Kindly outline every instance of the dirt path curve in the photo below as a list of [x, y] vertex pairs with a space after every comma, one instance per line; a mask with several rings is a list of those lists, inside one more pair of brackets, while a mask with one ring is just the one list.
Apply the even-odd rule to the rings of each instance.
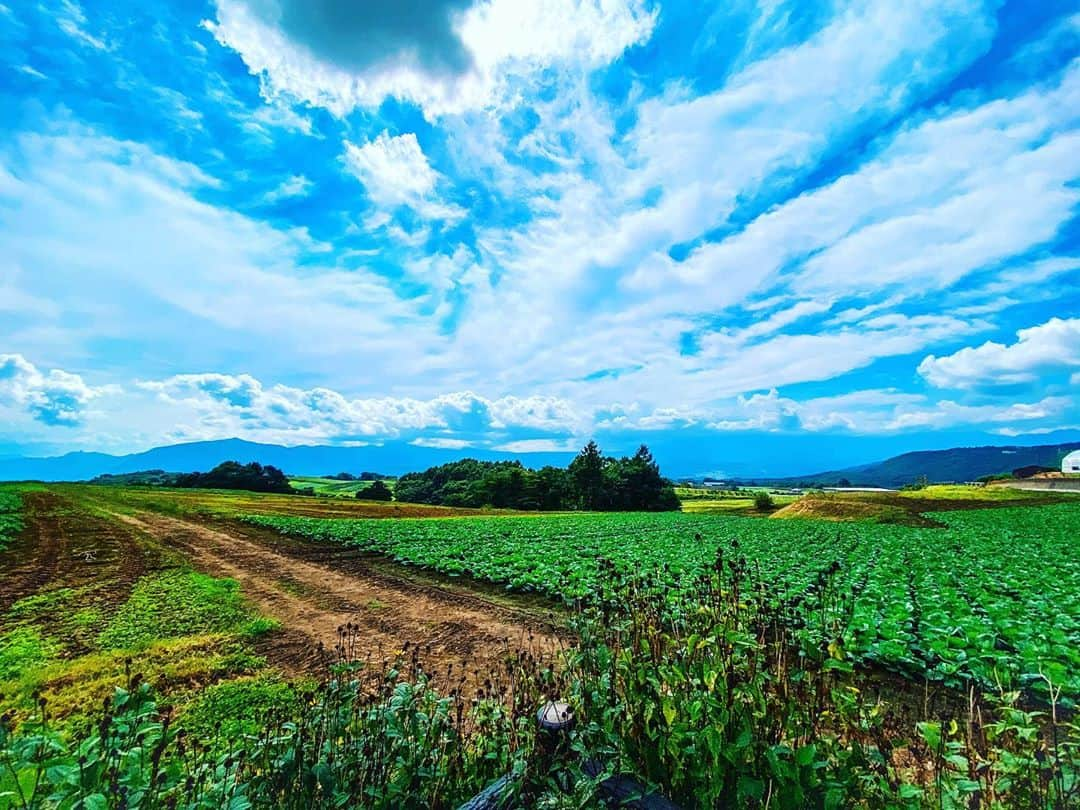
[[132, 515], [114, 514], [116, 518], [188, 556], [194, 566], [205, 573], [237, 579], [245, 595], [264, 614], [280, 620], [283, 630], [273, 635], [266, 653], [272, 662], [293, 674], [321, 669], [319, 643], [332, 654], [339, 642], [339, 628], [351, 623], [359, 628], [352, 636], [351, 657], [380, 665], [409, 643], [420, 645], [425, 668], [440, 680], [451, 662], [457, 672], [490, 672], [501, 667], [509, 650], [527, 649], [537, 655], [552, 655], [560, 641], [541, 623], [485, 600], [364, 571], [364, 565], [337, 566], [327, 552], [320, 555], [325, 561], [288, 553], [243, 531], [144, 511]]

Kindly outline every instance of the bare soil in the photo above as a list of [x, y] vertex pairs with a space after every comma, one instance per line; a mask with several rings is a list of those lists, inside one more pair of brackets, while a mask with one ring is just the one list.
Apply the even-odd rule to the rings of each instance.
[[[281, 629], [269, 635], [260, 649], [270, 662], [291, 674], [321, 674], [327, 663], [347, 651], [349, 658], [381, 667], [404, 649], [419, 646], [423, 665], [438, 685], [452, 663], [456, 673], [471, 672], [479, 679], [503, 666], [508, 656], [525, 649], [542, 658], [553, 655], [562, 642], [557, 632], [533, 611], [516, 609], [480, 596], [394, 576], [374, 566], [364, 556], [338, 546], [307, 544], [224, 522], [208, 523], [143, 510], [129, 515], [115, 514], [115, 519], [189, 558], [194, 566], [205, 573], [238, 580], [246, 597], [264, 614], [281, 621]], [[343, 638], [348, 639], [349, 650], [338, 649]]]
[[26, 527], [0, 558], [0, 616], [19, 600], [34, 594], [63, 587], [92, 589], [97, 599], [114, 602], [123, 600], [136, 580], [147, 570], [159, 568], [168, 562], [156, 547], [142, 543], [137, 532], [123, 525], [76, 507], [68, 500], [49, 491], [26, 494]]

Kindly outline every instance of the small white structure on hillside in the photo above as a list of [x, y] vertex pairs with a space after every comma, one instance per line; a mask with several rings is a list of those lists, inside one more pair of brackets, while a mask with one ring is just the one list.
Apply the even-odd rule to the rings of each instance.
[[1062, 462], [1061, 471], [1066, 474], [1080, 474], [1080, 451], [1074, 451], [1065, 456]]

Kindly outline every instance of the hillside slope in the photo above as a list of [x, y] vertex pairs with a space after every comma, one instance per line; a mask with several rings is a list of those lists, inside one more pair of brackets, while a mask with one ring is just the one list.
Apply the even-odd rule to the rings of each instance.
[[883, 461], [844, 469], [777, 479], [760, 479], [755, 482], [792, 486], [803, 484], [826, 486], [838, 486], [844, 481], [854, 486], [867, 486], [897, 488], [913, 482], [924, 476], [931, 482], [954, 482], [971, 481], [984, 476], [1010, 472], [1014, 469], [1030, 465], [1058, 467], [1062, 458], [1069, 452], [1080, 448], [1080, 442], [1025, 447], [1019, 446], [992, 446], [953, 448], [945, 450], [910, 452]]

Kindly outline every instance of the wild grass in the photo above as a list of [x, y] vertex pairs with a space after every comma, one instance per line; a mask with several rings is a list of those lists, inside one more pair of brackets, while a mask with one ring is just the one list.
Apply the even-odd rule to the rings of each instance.
[[17, 601], [0, 620], [0, 687], [0, 711], [9, 710], [17, 720], [28, 718], [39, 695], [50, 701], [52, 715], [68, 727], [78, 727], [89, 713], [130, 677], [130, 657], [138, 655], [143, 674], [165, 692], [181, 697], [190, 690], [241, 674], [254, 674], [266, 668], [265, 659], [251, 653], [249, 639], [279, 627], [278, 621], [257, 615], [244, 601], [237, 584], [183, 569], [147, 575], [138, 581], [125, 602], [115, 605], [90, 600], [103, 598], [102, 585], [77, 588], [65, 587], [42, 591]]
[[256, 619], [254, 612], [245, 604], [237, 582], [229, 579], [218, 579], [192, 571], [173, 571], [145, 577], [137, 583], [128, 600], [113, 617], [98, 637], [98, 645], [103, 649], [136, 649], [158, 640], [238, 630]]

